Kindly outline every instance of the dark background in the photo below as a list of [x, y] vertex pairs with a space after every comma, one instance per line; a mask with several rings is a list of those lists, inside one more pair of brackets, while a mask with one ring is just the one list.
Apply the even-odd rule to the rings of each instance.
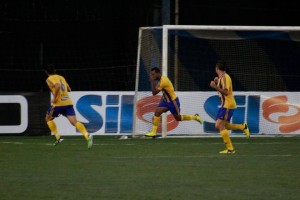
[[[73, 90], [120, 91], [134, 91], [138, 34], [139, 26], [161, 26], [163, 19], [163, 7], [162, 0], [132, 0], [128, 1], [120, 0], [103, 1], [75, 0], [17, 0], [0, 0], [0, 70], [1, 74], [0, 85], [0, 92], [33, 92], [48, 91], [45, 82], [46, 76], [42, 69], [48, 63], [55, 64], [59, 74], [65, 75]], [[208, 1], [192, 0], [179, 0], [179, 24], [184, 25], [261, 25], [284, 26], [296, 26], [300, 25], [299, 19], [300, 7], [286, 1], [264, 1], [212, 0]], [[170, 0], [170, 24], [175, 24], [174, 9], [174, 1]]]

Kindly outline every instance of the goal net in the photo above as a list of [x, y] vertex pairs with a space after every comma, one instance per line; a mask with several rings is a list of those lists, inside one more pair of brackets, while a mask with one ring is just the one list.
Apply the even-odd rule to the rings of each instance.
[[[162, 115], [158, 131], [162, 136], [173, 135], [202, 135], [219, 133], [214, 127], [215, 119], [219, 103], [219, 98], [216, 92], [208, 85], [215, 76], [215, 64], [217, 60], [225, 60], [227, 64], [227, 71], [231, 76], [237, 107], [232, 118], [232, 123], [242, 123], [247, 120], [252, 134], [298, 134], [300, 129], [299, 81], [300, 75], [300, 27], [238, 26], [196, 26], [166, 25], [161, 27], [140, 27], [139, 34], [135, 94], [135, 104], [133, 136], [143, 135], [152, 130], [152, 117], [161, 97], [160, 93], [152, 97], [149, 79], [149, 75], [151, 67], [159, 67], [163, 75], [167, 75], [172, 82], [181, 105], [180, 114], [193, 114], [198, 113], [204, 121], [203, 125], [193, 121], [187, 121], [177, 122], [169, 112]], [[242, 135], [242, 131], [232, 131], [232, 134]]]

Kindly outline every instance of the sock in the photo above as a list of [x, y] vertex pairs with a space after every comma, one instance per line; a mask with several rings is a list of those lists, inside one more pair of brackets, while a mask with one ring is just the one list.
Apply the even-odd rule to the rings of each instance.
[[181, 115], [181, 121], [195, 120], [196, 120], [196, 116], [194, 115]]
[[229, 124], [225, 124], [225, 128], [228, 130], [243, 130], [244, 129], [244, 125], [242, 124], [231, 124], [227, 123]]
[[81, 134], [82, 133], [85, 139], [88, 139], [89, 137], [88, 133], [85, 127], [82, 123], [78, 121], [75, 125], [75, 126], [78, 130]]
[[52, 133], [54, 133], [56, 140], [59, 140], [60, 138], [60, 134], [58, 132], [57, 127], [54, 121], [52, 120], [50, 121], [48, 121], [47, 124]]
[[158, 126], [160, 121], [160, 117], [158, 117], [154, 116], [153, 119], [153, 124], [152, 133], [156, 133], [157, 131]]
[[234, 149], [232, 143], [231, 144], [231, 140], [230, 138], [227, 130], [225, 128], [224, 130], [220, 131], [220, 133], [222, 137], [227, 149], [229, 150], [233, 150]]

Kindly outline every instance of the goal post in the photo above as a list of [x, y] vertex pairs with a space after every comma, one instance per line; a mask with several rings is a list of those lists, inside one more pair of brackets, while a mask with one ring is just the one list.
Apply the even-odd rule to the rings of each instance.
[[[143, 135], [152, 130], [152, 117], [160, 99], [160, 94], [152, 96], [149, 80], [149, 75], [151, 67], [159, 67], [164, 75], [168, 76], [174, 85], [181, 104], [181, 114], [191, 114], [198, 113], [204, 120], [204, 124], [200, 125], [192, 121], [176, 122], [168, 112], [162, 115], [161, 122], [157, 132], [164, 137], [168, 135], [206, 135], [219, 134], [214, 128], [214, 120], [218, 106], [218, 97], [215, 91], [209, 87], [209, 82], [215, 77], [214, 66], [217, 60], [221, 59], [226, 61], [228, 66], [227, 72], [232, 76], [234, 93], [238, 106], [231, 122], [236, 123], [248, 122], [253, 134], [297, 134], [298, 128], [292, 118], [298, 109], [299, 88], [296, 83], [300, 77], [300, 71], [298, 66], [300, 62], [300, 27], [288, 26], [208, 26], [186, 25], [165, 25], [160, 27], [140, 27], [139, 32], [136, 75], [133, 129], [133, 136]], [[264, 110], [270, 103], [273, 107], [274, 102], [277, 107], [288, 105], [284, 111], [274, 113], [269, 110]], [[233, 131], [232, 134], [243, 134], [238, 131]], [[289, 129], [292, 125], [297, 127]]]

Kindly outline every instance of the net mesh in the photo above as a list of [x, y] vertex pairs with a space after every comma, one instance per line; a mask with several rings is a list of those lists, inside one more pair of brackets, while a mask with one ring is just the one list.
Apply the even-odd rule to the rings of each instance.
[[[298, 66], [300, 59], [300, 44], [299, 40], [300, 36], [300, 32], [294, 31], [254, 31], [202, 30], [168, 30], [168, 75], [173, 84], [181, 102], [181, 114], [193, 114], [202, 110], [204, 102], [198, 99], [193, 98], [193, 91], [213, 91], [209, 85], [210, 81], [216, 76], [214, 68], [216, 61], [221, 59], [226, 61], [227, 65], [227, 72], [231, 75], [234, 92], [256, 92], [289, 91], [300, 91], [296, 83], [300, 76], [300, 70]], [[162, 28], [141, 28], [140, 53], [137, 77], [138, 82], [136, 85], [136, 105], [137, 114], [134, 134], [138, 135], [151, 131], [152, 126], [151, 121], [155, 109], [158, 103], [158, 98], [152, 97], [149, 80], [148, 76], [151, 68], [156, 67], [162, 68], [162, 47]], [[168, 122], [168, 132], [177, 134], [202, 133], [194, 122], [180, 122], [175, 132], [169, 129], [170, 124], [175, 122]]]

